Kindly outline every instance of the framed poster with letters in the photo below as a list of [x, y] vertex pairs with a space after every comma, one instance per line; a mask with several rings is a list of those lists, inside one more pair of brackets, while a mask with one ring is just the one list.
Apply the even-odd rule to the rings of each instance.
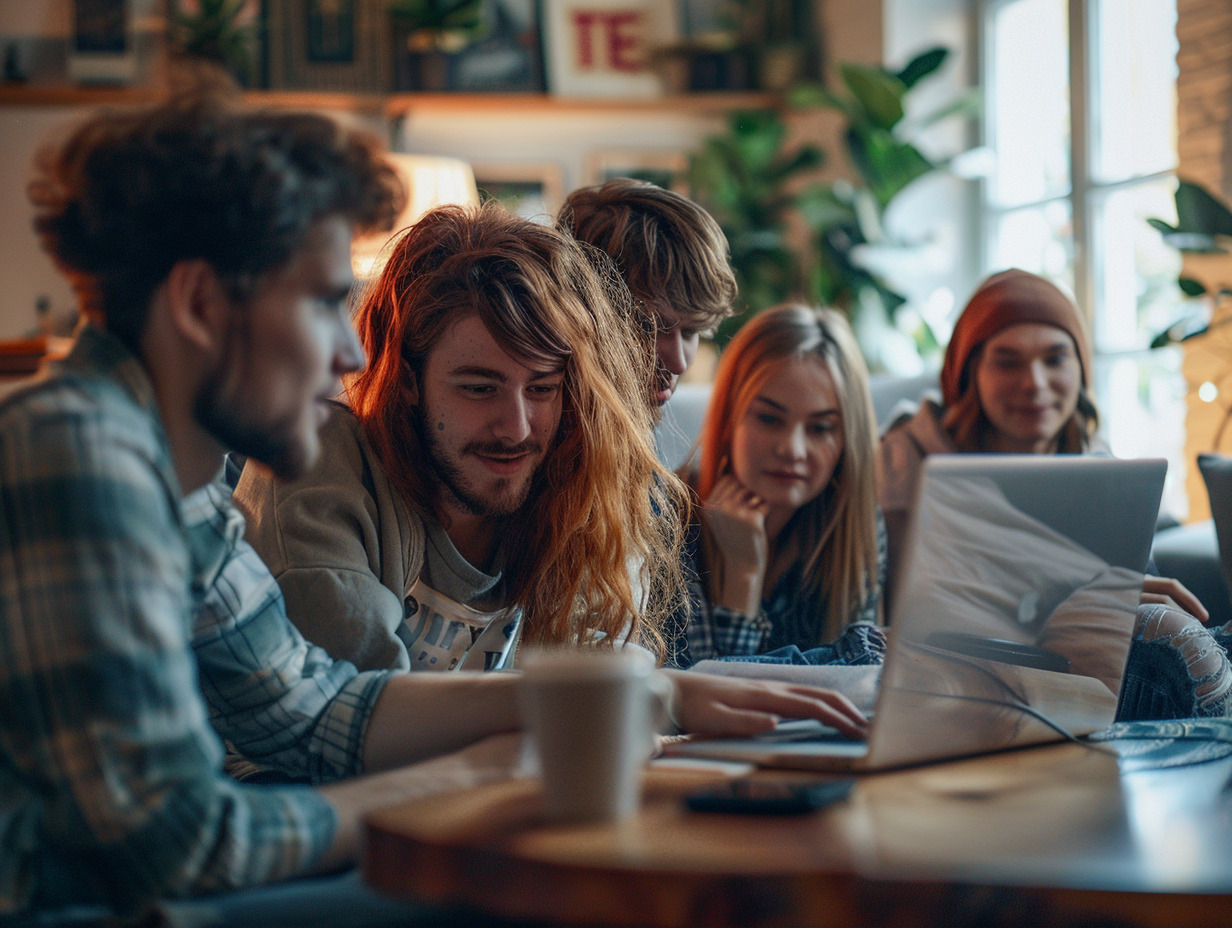
[[654, 51], [676, 39], [677, 31], [676, 4], [657, 0], [544, 0], [544, 28], [549, 92], [562, 96], [643, 98], [661, 95], [664, 91], [663, 81], [653, 64]]

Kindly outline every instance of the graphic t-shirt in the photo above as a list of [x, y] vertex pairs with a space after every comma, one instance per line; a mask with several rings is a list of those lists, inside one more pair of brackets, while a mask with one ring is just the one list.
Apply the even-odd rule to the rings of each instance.
[[440, 525], [430, 524], [427, 531], [424, 567], [405, 592], [403, 622], [397, 633], [407, 647], [412, 671], [498, 670], [511, 668], [522, 625], [522, 613], [519, 607], [501, 605], [499, 591], [501, 572], [489, 575], [477, 569], [462, 557]]

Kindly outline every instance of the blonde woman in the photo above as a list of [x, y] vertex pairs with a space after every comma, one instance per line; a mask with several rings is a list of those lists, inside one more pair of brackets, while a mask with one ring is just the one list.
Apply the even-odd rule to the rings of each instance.
[[866, 368], [845, 319], [834, 311], [786, 304], [761, 313], [743, 327], [723, 353], [700, 439], [700, 467], [688, 477], [699, 501], [685, 556], [690, 575], [690, 615], [680, 625], [673, 657], [680, 666], [715, 657], [748, 657], [795, 646], [812, 662], [871, 663], [883, 657], [885, 640], [877, 627], [885, 545], [876, 503], [873, 464], [876, 436]]

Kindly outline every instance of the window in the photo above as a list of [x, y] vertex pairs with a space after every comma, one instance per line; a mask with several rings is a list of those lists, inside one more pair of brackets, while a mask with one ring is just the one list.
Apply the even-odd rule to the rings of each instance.
[[1175, 283], [1181, 259], [1145, 221], [1152, 215], [1173, 222], [1176, 155], [1176, 0], [989, 0], [982, 6], [983, 85], [986, 89], [985, 142], [996, 153], [996, 166], [984, 188], [985, 253], [982, 262], [987, 272], [1015, 266], [1044, 275], [1071, 291], [1090, 314], [1095, 358], [1094, 391], [1101, 413], [1103, 434], [1119, 456], [1166, 456], [1172, 461], [1164, 508], [1183, 516], [1184, 383], [1176, 350], [1149, 350], [1150, 339], [1178, 318], [1180, 298]]

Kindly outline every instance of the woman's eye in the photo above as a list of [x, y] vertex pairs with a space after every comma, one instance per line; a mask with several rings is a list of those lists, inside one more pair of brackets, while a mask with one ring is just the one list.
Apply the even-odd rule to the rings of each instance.
[[778, 417], [767, 413], [760, 413], [756, 415], [756, 421], [767, 426], [773, 426], [779, 424], [780, 420]]

